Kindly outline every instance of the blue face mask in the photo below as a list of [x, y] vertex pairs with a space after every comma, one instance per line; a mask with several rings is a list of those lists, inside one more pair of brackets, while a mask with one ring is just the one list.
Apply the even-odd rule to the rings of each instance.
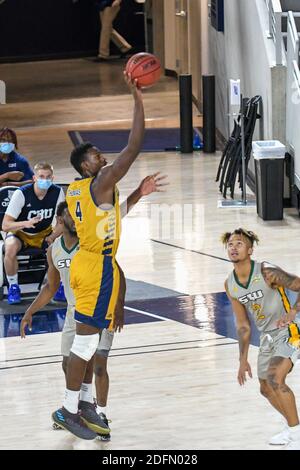
[[44, 190], [48, 190], [51, 186], [53, 184], [51, 179], [37, 179], [37, 185], [39, 189]]
[[1, 142], [0, 145], [0, 152], [4, 154], [10, 154], [15, 148], [15, 144], [13, 143], [5, 142]]

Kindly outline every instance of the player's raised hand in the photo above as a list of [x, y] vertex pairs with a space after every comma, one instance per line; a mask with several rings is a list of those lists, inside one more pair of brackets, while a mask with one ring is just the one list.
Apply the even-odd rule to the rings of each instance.
[[142, 100], [142, 94], [141, 90], [138, 86], [138, 80], [136, 79], [132, 79], [131, 74], [124, 71], [124, 78], [126, 83], [134, 97]]
[[169, 181], [166, 181], [167, 175], [162, 175], [161, 177], [160, 171], [156, 173], [148, 176], [143, 179], [139, 187], [140, 192], [141, 196], [145, 196], [150, 194], [154, 192], [162, 192], [164, 191], [163, 187], [169, 185]]
[[32, 327], [32, 316], [31, 314], [27, 312], [23, 317], [21, 323], [20, 328], [20, 332], [21, 338], [25, 338], [26, 336], [25, 331], [26, 327], [28, 327], [30, 331]]

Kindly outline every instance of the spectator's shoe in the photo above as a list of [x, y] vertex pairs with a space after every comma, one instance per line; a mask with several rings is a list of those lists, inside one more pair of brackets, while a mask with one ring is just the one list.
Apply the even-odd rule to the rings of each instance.
[[[97, 440], [98, 440], [102, 441], [107, 442], [111, 440], [111, 436], [109, 432], [109, 434], [104, 434], [98, 433]], [[102, 421], [109, 427], [109, 422], [105, 414], [104, 413], [100, 413], [99, 416]]]
[[18, 284], [13, 284], [9, 286], [8, 293], [8, 303], [11, 304], [17, 304], [21, 303], [21, 292]]
[[97, 57], [93, 59], [93, 62], [108, 62], [116, 60], [120, 58], [120, 56], [118, 55], [102, 56], [98, 55]]
[[133, 47], [131, 46], [129, 47], [125, 47], [120, 49], [120, 57], [122, 58], [126, 58], [128, 56], [133, 54]]
[[83, 401], [79, 401], [78, 407], [80, 414], [81, 418], [89, 428], [93, 431], [98, 434], [108, 435], [110, 433], [110, 429], [108, 425], [101, 418], [97, 413], [94, 405], [95, 404]]
[[92, 440], [96, 438], [97, 434], [87, 427], [81, 418], [79, 413], [75, 414], [71, 413], [67, 410], [65, 408], [61, 408], [56, 411], [52, 414], [52, 418], [55, 424], [62, 428], [67, 430], [76, 436], [83, 439], [88, 440]]
[[55, 301], [65, 302], [67, 301], [64, 293], [64, 288], [62, 283], [61, 281], [58, 289], [53, 299]]

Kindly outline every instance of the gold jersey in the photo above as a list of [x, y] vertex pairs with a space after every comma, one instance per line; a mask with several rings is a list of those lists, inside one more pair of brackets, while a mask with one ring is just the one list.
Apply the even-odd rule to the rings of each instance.
[[77, 232], [80, 242], [80, 249], [100, 255], [106, 255], [115, 257], [119, 243], [121, 228], [121, 221], [118, 190], [115, 186], [114, 197], [114, 205], [109, 207], [97, 206], [93, 196], [91, 185], [94, 178], [87, 178], [71, 183], [68, 188], [66, 199], [70, 213], [75, 223]]

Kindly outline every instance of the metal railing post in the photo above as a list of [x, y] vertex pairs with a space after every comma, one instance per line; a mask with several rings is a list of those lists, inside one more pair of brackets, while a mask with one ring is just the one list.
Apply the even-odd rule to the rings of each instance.
[[276, 65], [282, 65], [283, 62], [282, 57], [282, 38], [283, 40], [282, 31], [282, 16], [281, 12], [275, 12], [275, 36], [276, 56]]
[[269, 15], [269, 37], [272, 38], [273, 36], [273, 15], [272, 0], [267, 0], [267, 3]]

